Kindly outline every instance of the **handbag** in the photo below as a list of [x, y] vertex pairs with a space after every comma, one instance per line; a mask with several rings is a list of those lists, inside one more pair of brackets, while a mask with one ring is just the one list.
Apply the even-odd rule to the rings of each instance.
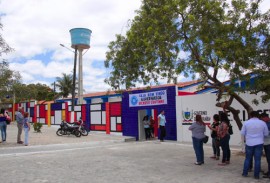
[[203, 143], [207, 143], [209, 139], [209, 138], [206, 134], [205, 137], [203, 139]]

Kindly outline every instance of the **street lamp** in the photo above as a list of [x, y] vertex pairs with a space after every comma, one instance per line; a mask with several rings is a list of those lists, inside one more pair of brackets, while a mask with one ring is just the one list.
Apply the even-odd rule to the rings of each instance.
[[61, 44], [59, 45], [61, 46], [73, 52], [74, 52], [74, 64], [73, 73], [73, 77], [72, 92], [72, 106], [71, 111], [74, 111], [75, 99], [75, 94], [76, 78], [76, 71], [77, 55], [77, 46], [75, 46], [75, 51], [72, 50], [66, 47], [65, 45]]

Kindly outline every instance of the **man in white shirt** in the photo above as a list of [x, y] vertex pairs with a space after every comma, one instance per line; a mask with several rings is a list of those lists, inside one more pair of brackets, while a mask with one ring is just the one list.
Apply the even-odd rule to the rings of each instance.
[[242, 128], [241, 131], [241, 135], [245, 137], [246, 141], [246, 157], [244, 163], [243, 171], [242, 176], [246, 177], [248, 174], [248, 172], [252, 158], [254, 157], [255, 162], [254, 171], [254, 177], [255, 179], [259, 179], [261, 163], [261, 159], [264, 141], [264, 136], [268, 136], [269, 132], [268, 128], [264, 121], [258, 119], [258, 115], [259, 116], [257, 111], [252, 111], [250, 114], [250, 119], [244, 123]]

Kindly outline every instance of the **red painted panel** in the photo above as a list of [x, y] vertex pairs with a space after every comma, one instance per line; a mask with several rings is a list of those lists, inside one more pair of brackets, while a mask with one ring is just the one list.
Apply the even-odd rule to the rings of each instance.
[[117, 124], [116, 127], [116, 131], [118, 132], [122, 132], [122, 124]]
[[55, 116], [55, 111], [53, 110], [51, 110], [51, 116]]
[[91, 125], [91, 130], [92, 128], [92, 126], [94, 126], [94, 130], [106, 131], [104, 130], [106, 130], [106, 126], [105, 125]]
[[36, 122], [37, 120], [37, 105], [34, 105], [34, 115], [32, 120], [34, 121], [32, 122]]
[[196, 93], [192, 92], [178, 91], [178, 96], [182, 96], [191, 95], [196, 95], [194, 94]]
[[65, 119], [66, 121], [70, 121], [70, 115], [68, 109], [69, 105], [68, 107], [68, 102], [65, 102]]
[[110, 103], [108, 102], [105, 104], [106, 108], [106, 134], [110, 134], [110, 109], [109, 111], [110, 107]]
[[45, 105], [39, 105], [39, 118], [45, 118], [46, 116], [46, 114]]
[[81, 110], [81, 112], [82, 120], [86, 121], [86, 105], [84, 105], [86, 104], [82, 105]]
[[121, 116], [121, 103], [120, 102], [118, 103], [110, 103], [110, 115], [113, 116]]

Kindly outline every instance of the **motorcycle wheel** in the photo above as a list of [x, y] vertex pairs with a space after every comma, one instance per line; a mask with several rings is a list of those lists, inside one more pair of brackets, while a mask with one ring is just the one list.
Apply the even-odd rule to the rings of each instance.
[[82, 136], [87, 136], [88, 135], [88, 131], [84, 129], [81, 129], [81, 132]]
[[62, 136], [64, 133], [65, 132], [61, 129], [58, 129], [56, 132], [56, 133], [58, 136]]
[[74, 133], [74, 135], [77, 137], [79, 137], [83, 134], [79, 131], [77, 129]]

